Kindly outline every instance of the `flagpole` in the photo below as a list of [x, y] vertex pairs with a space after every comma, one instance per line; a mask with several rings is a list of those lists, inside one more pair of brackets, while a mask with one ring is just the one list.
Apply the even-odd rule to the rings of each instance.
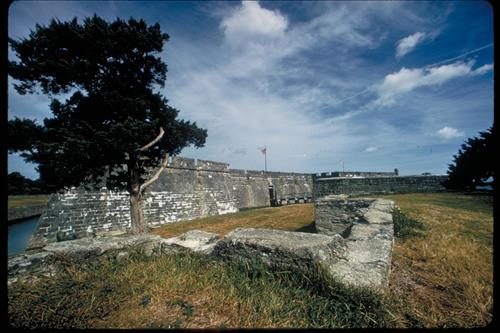
[[265, 171], [267, 174], [267, 148], [265, 145], [264, 152], [265, 150], [264, 156], [265, 154]]

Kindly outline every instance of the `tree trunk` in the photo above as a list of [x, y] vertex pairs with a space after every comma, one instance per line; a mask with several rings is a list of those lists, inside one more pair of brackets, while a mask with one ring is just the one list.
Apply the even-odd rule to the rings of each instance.
[[138, 192], [130, 193], [130, 202], [131, 224], [131, 232], [134, 234], [145, 233], [149, 231], [148, 227], [144, 220], [143, 209], [142, 210], [143, 201], [142, 195]]
[[141, 189], [139, 168], [138, 165], [138, 160], [133, 156], [129, 165], [129, 183], [130, 205], [131, 229], [131, 234], [136, 234], [145, 233], [149, 231], [149, 230], [144, 220], [143, 212], [142, 208], [143, 204], [143, 198]]
[[160, 175], [167, 166], [169, 155], [165, 153], [160, 167], [147, 182], [141, 182], [140, 168], [139, 164], [140, 158], [140, 152], [148, 149], [159, 141], [164, 136], [164, 131], [162, 127], [160, 127], [160, 131], [157, 137], [151, 142], [134, 152], [129, 152], [128, 155], [130, 159], [128, 164], [129, 180], [130, 208], [131, 218], [131, 233], [136, 234], [149, 232], [149, 228], [144, 220], [143, 209], [143, 194], [145, 189], [158, 179]]

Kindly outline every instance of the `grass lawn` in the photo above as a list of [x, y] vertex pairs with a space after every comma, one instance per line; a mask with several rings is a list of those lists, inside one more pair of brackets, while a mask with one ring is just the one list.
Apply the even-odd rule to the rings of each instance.
[[383, 196], [395, 201], [397, 205], [411, 217], [423, 222], [425, 229], [424, 236], [402, 240], [396, 239], [393, 255], [390, 287], [392, 295], [397, 299], [402, 300], [398, 315], [404, 326], [417, 327], [475, 327], [484, 325], [492, 320], [493, 288], [493, 205], [490, 197], [441, 193], [439, 194], [412, 194]]
[[[493, 283], [492, 246], [493, 218], [491, 203], [483, 197], [445, 194], [415, 194], [383, 196], [394, 200], [406, 217], [422, 222], [423, 232], [395, 240], [389, 291], [384, 295], [377, 295], [365, 290], [345, 288], [328, 279], [320, 268], [312, 267], [308, 272], [272, 271], [265, 267], [215, 262], [203, 256], [191, 254], [179, 254], [148, 258], [140, 253], [119, 261], [108, 259], [84, 265], [66, 264], [59, 275], [49, 278], [42, 278], [35, 283], [15, 283], [8, 288], [10, 325], [27, 327], [116, 328], [208, 328], [259, 327], [263, 328], [310, 327], [325, 328], [348, 327], [474, 327], [487, 325], [492, 320], [492, 293]], [[155, 230], [154, 233], [170, 237], [192, 229], [202, 229], [223, 235], [237, 227], [256, 227], [292, 230], [310, 230], [314, 215], [311, 203], [273, 208], [258, 209], [227, 215], [171, 224]]]
[[286, 206], [247, 210], [240, 212], [209, 217], [195, 220], [169, 224], [152, 230], [152, 233], [160, 235], [166, 238], [176, 236], [190, 230], [198, 229], [219, 234], [221, 238], [227, 233], [239, 227], [252, 228], [267, 228], [294, 231], [309, 232], [314, 232], [314, 205], [310, 203], [308, 204], [299, 204]]
[[8, 198], [8, 208], [15, 208], [31, 206], [45, 205], [48, 202], [50, 195], [9, 195]]

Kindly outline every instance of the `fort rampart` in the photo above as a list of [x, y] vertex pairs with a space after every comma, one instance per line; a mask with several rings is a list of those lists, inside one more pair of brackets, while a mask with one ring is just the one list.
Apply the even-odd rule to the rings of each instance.
[[[314, 175], [312, 174], [230, 169], [229, 164], [217, 162], [179, 157], [174, 157], [158, 180], [150, 186], [145, 194], [143, 211], [146, 223], [154, 228], [167, 223], [235, 212], [246, 208], [265, 207], [271, 204], [269, 185], [272, 185], [275, 202], [281, 204], [311, 202], [313, 197], [317, 198], [333, 194], [343, 194], [358, 195], [386, 193], [433, 192], [444, 191], [441, 182], [446, 176], [399, 176], [391, 172], [333, 172]], [[128, 193], [111, 191], [105, 188], [88, 191], [80, 187], [71, 189], [66, 192], [52, 195], [29, 244], [29, 248], [39, 247], [51, 242], [74, 239], [101, 234], [121, 233], [130, 228], [130, 207]]]
[[344, 194], [353, 195], [385, 194], [400, 193], [440, 192], [447, 190], [441, 184], [448, 176], [431, 175], [411, 176], [393, 176], [357, 177], [334, 177], [323, 174], [319, 176], [313, 174], [314, 182], [313, 198], [318, 198], [330, 195]]
[[[292, 203], [311, 200], [312, 192], [312, 176], [308, 174], [229, 169], [229, 164], [224, 163], [178, 157], [174, 157], [158, 180], [150, 186], [145, 194], [143, 211], [146, 223], [152, 227], [183, 220], [189, 220], [208, 216], [236, 212], [241, 209], [270, 206], [269, 184], [273, 185], [273, 192], [279, 202]], [[101, 233], [120, 232], [130, 228], [130, 208], [128, 192], [118, 192], [102, 189], [90, 191], [80, 187], [71, 189], [66, 192], [52, 195], [29, 245], [30, 248], [41, 246], [49, 242], [81, 238]]]

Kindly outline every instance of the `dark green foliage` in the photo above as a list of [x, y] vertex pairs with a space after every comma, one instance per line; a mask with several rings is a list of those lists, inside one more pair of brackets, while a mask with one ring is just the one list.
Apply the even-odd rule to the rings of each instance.
[[418, 236], [423, 236], [422, 232], [425, 228], [423, 223], [415, 219], [410, 218], [406, 213], [402, 211], [398, 208], [395, 208], [392, 213], [393, 217], [394, 229], [394, 233], [396, 237], [401, 238], [406, 238]]
[[494, 164], [495, 156], [498, 152], [495, 150], [494, 127], [492, 127], [485, 132], [480, 132], [478, 137], [469, 138], [465, 143], [461, 145], [458, 154], [454, 156], [453, 164], [450, 164], [448, 170], [448, 179], [443, 183], [446, 188], [454, 190], [467, 191], [473, 191], [478, 186], [490, 185], [493, 189], [495, 182], [484, 182], [490, 177], [494, 177]]
[[52, 192], [52, 188], [49, 186], [41, 179], [33, 180], [25, 177], [18, 172], [13, 172], [8, 175], [7, 179], [8, 187], [8, 194], [11, 195], [39, 194], [47, 194]]
[[[37, 25], [27, 38], [19, 40], [9, 39], [9, 44], [19, 60], [9, 62], [9, 75], [14, 79], [16, 89], [20, 94], [40, 92], [51, 95], [53, 117], [44, 119], [43, 124], [37, 124], [31, 120], [17, 118], [9, 121], [9, 152], [21, 151], [27, 161], [39, 164], [40, 178], [58, 188], [78, 185], [83, 181], [97, 181], [105, 172], [107, 166], [116, 171], [107, 177], [107, 186], [130, 190], [142, 182], [149, 167], [157, 167], [161, 159], [166, 153], [177, 154], [186, 146], [203, 147], [207, 131], [198, 127], [195, 123], [177, 119], [179, 111], [167, 104], [167, 100], [155, 89], [163, 87], [166, 79], [167, 67], [158, 56], [169, 36], [161, 32], [159, 24], [149, 26], [142, 20], [130, 19], [126, 21], [119, 19], [110, 23], [94, 15], [79, 23], [76, 18], [68, 22], [52, 20], [48, 26]], [[161, 126], [166, 132], [159, 142], [148, 150], [139, 153], [138, 149], [154, 139], [158, 134]], [[63, 101], [56, 99], [54, 95], [71, 92], [71, 97]], [[120, 168], [126, 163], [127, 169]]]

